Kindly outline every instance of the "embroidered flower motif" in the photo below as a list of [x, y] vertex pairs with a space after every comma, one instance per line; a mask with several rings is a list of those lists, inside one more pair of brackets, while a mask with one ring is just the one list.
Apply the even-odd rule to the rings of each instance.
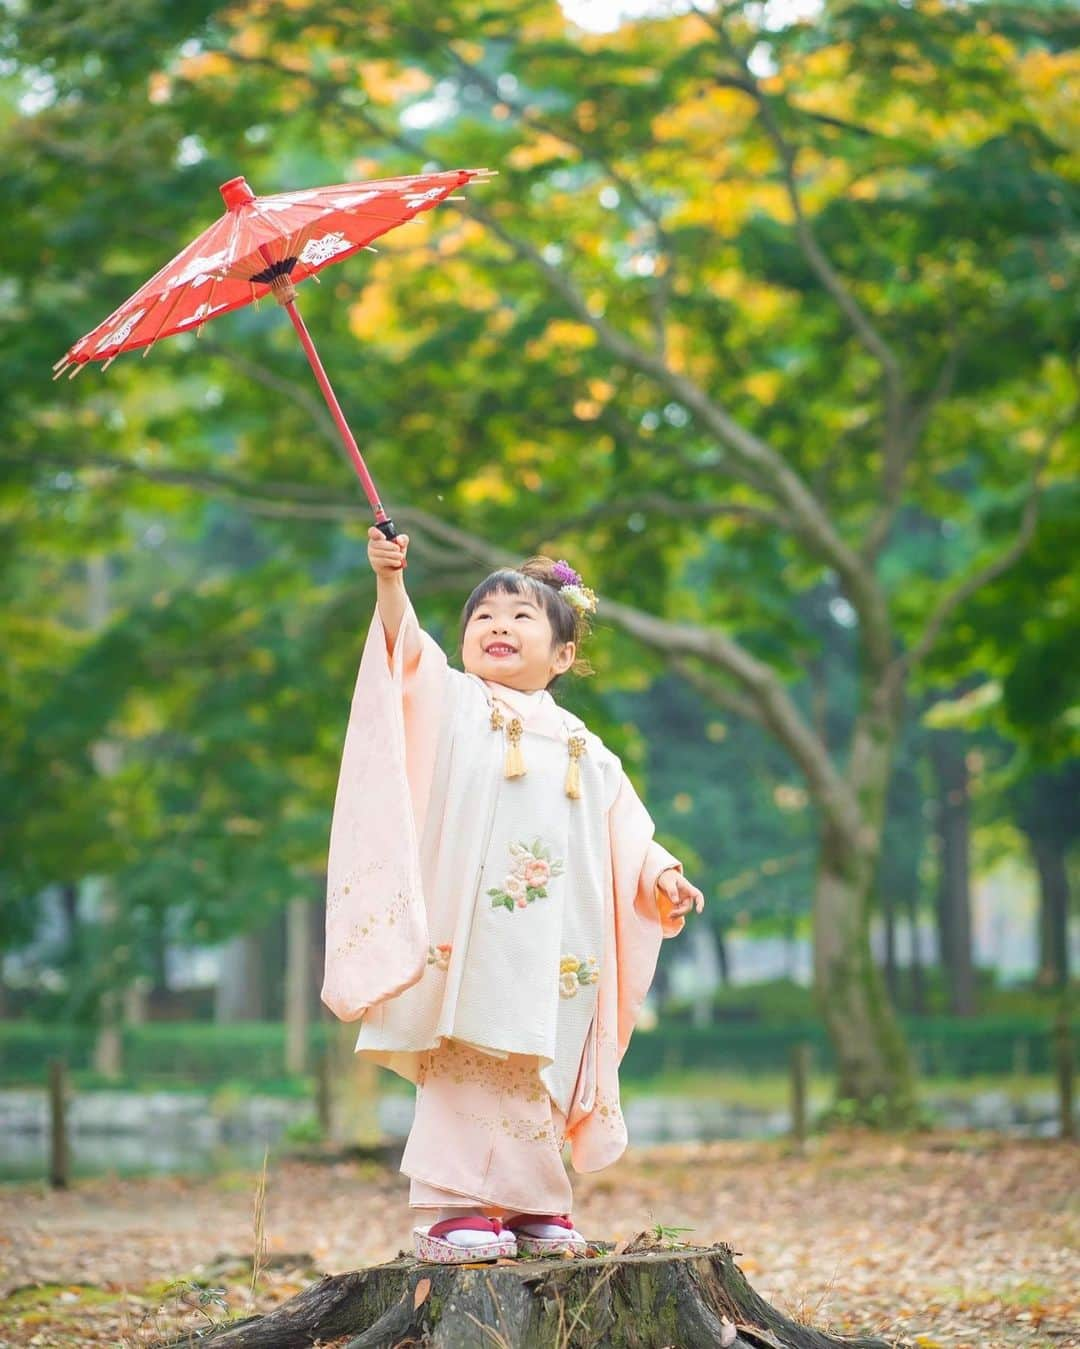
[[550, 852], [537, 837], [531, 844], [517, 842], [509, 845], [512, 862], [511, 869], [501, 885], [487, 890], [493, 908], [503, 907], [512, 912], [515, 907], [524, 908], [539, 898], [548, 896], [547, 886], [550, 879], [562, 873], [564, 863], [559, 859], [552, 859]]
[[452, 948], [452, 943], [442, 943], [428, 946], [427, 965], [434, 965], [437, 969], [444, 970], [448, 969]]
[[524, 879], [526, 884], [537, 888], [545, 885], [550, 875], [550, 865], [542, 857], [526, 863]]
[[596, 956], [590, 955], [584, 958], [572, 955], [564, 955], [560, 962], [560, 996], [565, 998], [574, 997], [582, 986], [597, 982], [599, 977], [599, 963]]

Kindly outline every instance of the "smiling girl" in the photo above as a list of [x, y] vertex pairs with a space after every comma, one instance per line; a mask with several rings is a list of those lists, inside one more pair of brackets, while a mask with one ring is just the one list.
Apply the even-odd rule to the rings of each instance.
[[356, 1052], [417, 1084], [416, 1113], [400, 1167], [410, 1178], [410, 1208], [430, 1213], [412, 1232], [418, 1258], [447, 1262], [584, 1251], [587, 1243], [571, 1221], [572, 1191], [563, 1161], [564, 1144], [577, 1172], [601, 1169], [619, 1158], [628, 1141], [619, 1102], [618, 1067], [654, 973], [661, 941], [682, 931], [689, 910], [703, 911], [703, 895], [683, 877], [681, 863], [655, 841], [653, 824], [615, 754], [549, 691], [566, 673], [589, 673], [578, 652], [597, 600], [568, 564], [541, 557], [488, 575], [468, 596], [461, 619], [462, 672], [452, 668], [436, 642], [421, 629], [403, 583], [408, 535], [388, 541], [372, 526], [367, 551], [377, 578], [377, 606], [362, 656], [345, 743], [330, 838], [324, 1002], [341, 1021], [360, 1021]]

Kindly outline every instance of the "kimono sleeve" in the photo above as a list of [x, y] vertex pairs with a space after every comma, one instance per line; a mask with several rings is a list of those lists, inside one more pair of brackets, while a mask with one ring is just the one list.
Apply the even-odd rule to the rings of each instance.
[[428, 936], [418, 843], [423, 828], [447, 690], [448, 662], [439, 645], [421, 629], [409, 600], [391, 653], [377, 609], [368, 631], [351, 704], [333, 810], [327, 868], [326, 947], [322, 1001], [341, 1021], [356, 1021], [372, 1006], [398, 994], [418, 981], [426, 968]]
[[679, 934], [685, 925], [685, 917], [672, 915], [666, 897], [656, 888], [659, 874], [671, 866], [682, 872], [682, 864], [653, 838], [655, 826], [624, 771], [619, 789], [610, 810], [609, 823], [611, 847], [618, 992], [617, 1043], [619, 1060], [626, 1051], [641, 1006], [653, 979], [662, 939]]

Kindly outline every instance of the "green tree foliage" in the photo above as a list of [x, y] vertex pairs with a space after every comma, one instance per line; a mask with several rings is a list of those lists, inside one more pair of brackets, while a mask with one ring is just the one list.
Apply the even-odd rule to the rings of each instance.
[[[865, 934], [905, 690], [951, 648], [953, 682], [983, 655], [949, 646], [971, 603], [1018, 578], [1018, 560], [1044, 556], [1057, 587], [1065, 559], [1039, 549], [1059, 515], [1074, 411], [1075, 105], [1075, 19], [1066, 6], [827, 4], [817, 20], [764, 29], [758, 8], [736, 4], [641, 20], [600, 36], [574, 31], [552, 0], [500, 5], [379, 2], [356, 12], [298, 0], [167, 7], [125, 0], [88, 9], [60, 0], [6, 13], [2, 188], [21, 219], [4, 264], [4, 497], [11, 625], [21, 656], [6, 694], [5, 776], [28, 787], [14, 816], [21, 858], [6, 879], [25, 903], [44, 879], [109, 870], [139, 902], [191, 903], [193, 933], [234, 931], [317, 867], [347, 689], [370, 600], [358, 499], [287, 323], [250, 309], [48, 395], [41, 372], [212, 217], [217, 184], [242, 171], [257, 191], [445, 166], [488, 164], [500, 177], [395, 233], [300, 297], [366, 456], [414, 550], [413, 593], [451, 648], [456, 606], [487, 563], [541, 549], [583, 564], [612, 622], [596, 636], [597, 690], [633, 690], [668, 670], [781, 744], [801, 777], [818, 825], [816, 923], [819, 986], [833, 1012], [844, 1091], [906, 1094], [904, 1054], [869, 962]], [[106, 629], [89, 631], [81, 559], [95, 550], [118, 559]], [[848, 684], [830, 679], [821, 718], [804, 679], [847, 634]], [[88, 751], [98, 736], [122, 742], [122, 769], [102, 783]], [[574, 695], [623, 746], [614, 705], [585, 687]]]

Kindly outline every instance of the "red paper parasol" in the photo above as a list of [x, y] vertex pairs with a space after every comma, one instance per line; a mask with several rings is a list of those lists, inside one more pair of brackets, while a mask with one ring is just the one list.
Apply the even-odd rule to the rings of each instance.
[[272, 294], [289, 314], [384, 535], [393, 539], [397, 532], [385, 511], [305, 325], [295, 305], [295, 284], [368, 246], [372, 240], [446, 199], [458, 188], [493, 175], [490, 169], [468, 169], [366, 181], [256, 197], [243, 177], [233, 178], [220, 187], [227, 211], [96, 328], [76, 342], [54, 367], [57, 378], [70, 368], [71, 379], [90, 361], [103, 361], [106, 368], [119, 353], [144, 347], [144, 356], [159, 338], [198, 329], [209, 319]]

